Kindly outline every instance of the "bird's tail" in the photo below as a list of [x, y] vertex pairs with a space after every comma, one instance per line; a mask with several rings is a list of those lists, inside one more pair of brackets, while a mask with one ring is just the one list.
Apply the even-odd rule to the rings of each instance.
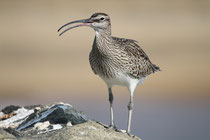
[[157, 65], [153, 64], [153, 66], [154, 72], [161, 71], [161, 70]]

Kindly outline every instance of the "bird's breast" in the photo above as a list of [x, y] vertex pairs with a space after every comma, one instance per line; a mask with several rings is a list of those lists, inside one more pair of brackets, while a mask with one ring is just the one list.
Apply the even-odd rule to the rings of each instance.
[[92, 50], [89, 56], [89, 60], [91, 67], [95, 74], [99, 75], [100, 77], [104, 77], [109, 79], [115, 76], [115, 73], [117, 70], [116, 66], [115, 68], [111, 61], [107, 58], [97, 53]]

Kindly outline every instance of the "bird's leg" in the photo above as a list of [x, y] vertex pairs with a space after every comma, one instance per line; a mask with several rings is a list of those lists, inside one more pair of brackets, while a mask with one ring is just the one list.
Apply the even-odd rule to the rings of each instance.
[[132, 115], [133, 104], [134, 106], [133, 102], [130, 101], [128, 105], [128, 120], [127, 131], [126, 131], [129, 135], [130, 132], [131, 123]]
[[114, 97], [113, 96], [111, 87], [108, 88], [109, 93], [109, 97], [110, 107], [110, 127], [115, 128], [115, 126], [113, 116], [113, 103]]
[[130, 93], [130, 100], [128, 106], [128, 120], [127, 131], [126, 131], [129, 135], [130, 133], [131, 124], [132, 114], [132, 110], [134, 105], [133, 100], [133, 93], [135, 89], [135, 87], [133, 88], [130, 87], [129, 89]]

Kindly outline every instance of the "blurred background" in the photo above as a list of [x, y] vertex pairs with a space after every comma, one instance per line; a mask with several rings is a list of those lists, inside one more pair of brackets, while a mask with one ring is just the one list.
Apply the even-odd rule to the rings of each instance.
[[[134, 109], [131, 132], [144, 140], [209, 140], [210, 136], [210, 51], [210, 0], [180, 0], [176, 1], [168, 0], [154, 0], [110, 1], [112, 0], [101, 1], [45, 0], [0, 0], [0, 108], [13, 104], [18, 105], [41, 104], [46, 104], [60, 101], [70, 103], [77, 109], [85, 112], [91, 118], [109, 125], [109, 109], [108, 94], [105, 83], [91, 71], [89, 64], [88, 58], [92, 45], [95, 34], [93, 29], [86, 27], [77, 28], [70, 31], [59, 37], [57, 31], [60, 26], [70, 21], [86, 18], [90, 17], [94, 12], [106, 12], [111, 18], [113, 36], [135, 39], [150, 57], [153, 63], [158, 65], [162, 71], [149, 76], [143, 85], [138, 87], [135, 92]], [[115, 97], [114, 108], [115, 122], [119, 128], [126, 129], [127, 121], [127, 106], [129, 98], [129, 93], [127, 89], [123, 87], [114, 87], [113, 92]]]

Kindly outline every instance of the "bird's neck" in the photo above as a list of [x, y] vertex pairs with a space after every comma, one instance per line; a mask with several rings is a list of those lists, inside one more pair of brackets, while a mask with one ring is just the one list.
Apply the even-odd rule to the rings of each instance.
[[96, 31], [96, 37], [98, 40], [107, 39], [111, 38], [111, 32], [100, 32]]
[[95, 45], [93, 45], [94, 49], [98, 51], [98, 53], [99, 53], [104, 56], [106, 56], [110, 55], [110, 51], [112, 48], [110, 47], [113, 47], [109, 44], [111, 44], [112, 36], [111, 38], [111, 33], [109, 34], [103, 33], [105, 32], [101, 33], [103, 32], [97, 32], [96, 30], [96, 34], [94, 42]]
[[108, 27], [105, 29], [96, 29], [95, 32], [96, 30], [96, 35], [101, 36], [111, 36], [111, 29], [112, 28]]

